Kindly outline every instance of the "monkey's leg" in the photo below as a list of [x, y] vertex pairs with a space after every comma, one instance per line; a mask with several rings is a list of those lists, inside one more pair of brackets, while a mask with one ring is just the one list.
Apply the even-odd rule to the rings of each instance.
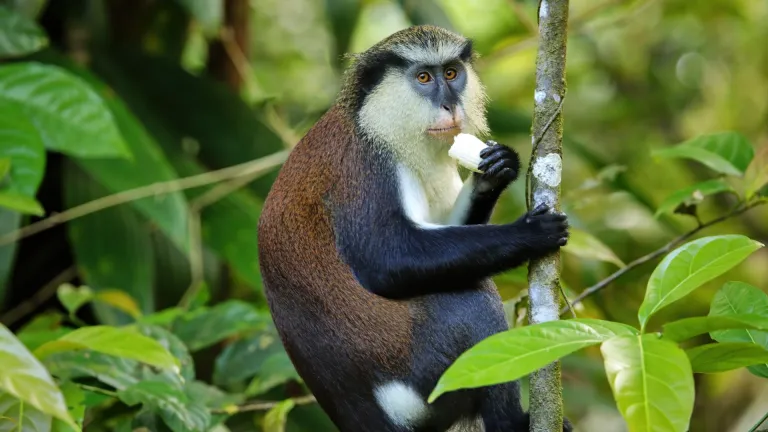
[[506, 383], [487, 387], [481, 406], [481, 415], [485, 424], [485, 432], [528, 432], [528, 415], [523, 409], [520, 402], [520, 386], [518, 381]]

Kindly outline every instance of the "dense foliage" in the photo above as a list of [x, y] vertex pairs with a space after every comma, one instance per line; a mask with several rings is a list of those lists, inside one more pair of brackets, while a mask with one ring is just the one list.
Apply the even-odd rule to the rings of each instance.
[[[278, 339], [264, 299], [258, 265], [256, 228], [261, 204], [287, 151], [332, 102], [347, 51], [358, 51], [409, 23], [436, 23], [473, 36], [482, 55], [478, 65], [492, 99], [489, 115], [495, 138], [528, 156], [537, 2], [515, 1], [193, 0], [155, 2], [0, 0], [0, 321], [0, 430], [87, 431], [246, 431], [334, 431], [299, 379]], [[766, 263], [768, 172], [768, 101], [760, 95], [768, 87], [767, 4], [750, 0], [712, 0], [703, 5], [683, 0], [573, 1], [568, 60], [568, 91], [565, 102], [564, 207], [574, 227], [564, 258], [563, 291], [576, 304], [563, 309], [563, 321], [526, 326], [526, 268], [496, 277], [513, 329], [482, 342], [459, 359], [444, 375], [432, 395], [520, 378], [556, 359], [562, 360], [567, 415], [583, 430], [746, 430], [765, 414], [768, 384], [768, 273]], [[493, 220], [512, 220], [524, 210], [524, 180], [504, 195]], [[655, 267], [634, 270], [658, 257]]]

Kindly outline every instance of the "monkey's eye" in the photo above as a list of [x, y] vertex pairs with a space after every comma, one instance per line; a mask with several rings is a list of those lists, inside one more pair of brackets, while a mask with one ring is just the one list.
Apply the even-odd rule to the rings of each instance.
[[424, 84], [430, 82], [432, 79], [431, 75], [427, 72], [421, 72], [417, 74], [417, 78], [419, 82]]
[[449, 68], [445, 70], [444, 75], [445, 79], [450, 80], [448, 81], [455, 79], [457, 75], [457, 73], [456, 69], [452, 68]]

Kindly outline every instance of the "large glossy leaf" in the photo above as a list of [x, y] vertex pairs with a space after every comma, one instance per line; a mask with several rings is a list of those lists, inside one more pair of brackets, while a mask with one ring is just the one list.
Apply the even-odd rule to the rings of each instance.
[[76, 349], [88, 349], [110, 355], [135, 360], [161, 368], [178, 370], [180, 362], [174, 357], [158, 342], [135, 331], [109, 326], [91, 326], [77, 329], [61, 337], [55, 341], [50, 342], [39, 347], [35, 352], [39, 357], [44, 357], [52, 353]]
[[[742, 282], [728, 282], [716, 293], [711, 303], [709, 317], [731, 317], [744, 315], [757, 315], [768, 318], [768, 295], [759, 289]], [[768, 331], [762, 331], [745, 329], [737, 330], [723, 330], [710, 332], [711, 337], [718, 342], [747, 342], [756, 344], [768, 350]], [[749, 366], [748, 370], [754, 374], [768, 379], [768, 362], [763, 364]]]
[[747, 168], [754, 156], [754, 149], [745, 136], [735, 132], [723, 132], [701, 135], [676, 146], [654, 151], [654, 156], [664, 158], [684, 158], [697, 161], [720, 173], [737, 176], [741, 176]]
[[0, 378], [0, 389], [42, 412], [61, 419], [70, 424], [74, 423], [68, 411], [63, 395], [44, 366], [27, 349], [5, 326], [0, 325]]
[[691, 367], [685, 352], [674, 343], [660, 339], [653, 335], [621, 336], [605, 341], [601, 346], [607, 377], [619, 410], [627, 423], [629, 432], [686, 432], [688, 428], [693, 409], [694, 397], [694, 384]]
[[688, 350], [686, 352], [689, 358], [692, 368], [695, 373], [714, 373], [727, 371], [744, 367], [768, 363], [768, 351], [762, 347], [753, 343], [741, 342], [723, 342], [702, 345]]
[[162, 381], [142, 381], [118, 392], [118, 397], [129, 406], [141, 404], [147, 409], [158, 412], [166, 423], [174, 432], [199, 431], [207, 430], [210, 419], [210, 415], [205, 408], [189, 400], [184, 391]]
[[697, 184], [675, 192], [664, 200], [659, 206], [655, 214], [656, 217], [666, 213], [674, 213], [677, 208], [682, 205], [686, 206], [697, 205], [707, 196], [713, 195], [719, 193], [734, 190], [731, 186], [723, 180], [716, 179], [703, 182]]
[[577, 229], [570, 229], [568, 244], [562, 248], [563, 251], [580, 257], [582, 258], [610, 262], [620, 267], [624, 267], [625, 265], [622, 260], [617, 257], [614, 252], [598, 239], [589, 233], [585, 231]]
[[686, 318], [668, 323], [663, 326], [663, 338], [673, 341], [681, 342], [687, 339], [703, 334], [727, 329], [752, 330], [761, 330], [768, 331], [768, 315], [746, 314], [737, 315], [733, 315], [698, 317]]
[[[53, 418], [30, 405], [22, 402], [18, 399], [7, 393], [0, 391], [0, 432], [47, 432], [51, 430]], [[19, 427], [19, 418], [21, 415], [21, 427]]]
[[44, 31], [33, 21], [21, 14], [17, 13], [0, 4], [0, 58], [5, 58], [21, 56], [34, 52], [48, 45], [48, 39]]
[[703, 284], [731, 269], [763, 245], [742, 235], [723, 235], [701, 238], [682, 245], [666, 256], [653, 272], [647, 286], [644, 300], [640, 307], [638, 316], [642, 329], [646, 325], [649, 318], [660, 309], [682, 298]]
[[202, 308], [178, 318], [173, 325], [173, 331], [188, 347], [192, 352], [204, 348], [229, 337], [245, 331], [259, 330], [265, 327], [270, 321], [268, 312], [258, 310], [249, 304], [238, 300], [231, 300], [209, 308]]
[[464, 388], [473, 388], [506, 382], [518, 379], [560, 358], [585, 347], [598, 344], [615, 336], [637, 334], [637, 330], [624, 324], [593, 319], [571, 319], [573, 320], [552, 321], [524, 327], [515, 328], [489, 337], [475, 345], [459, 357], [443, 374], [429, 397], [430, 403], [443, 393]]
[[3, 102], [0, 94], [0, 157], [10, 159], [10, 170], [8, 174], [8, 185], [5, 189], [18, 192], [29, 197], [34, 197], [42, 180], [45, 168], [45, 147], [40, 133], [31, 122], [18, 107]]
[[127, 148], [110, 112], [102, 99], [87, 83], [60, 67], [33, 62], [25, 62], [0, 66], [0, 106], [14, 107], [24, 113], [37, 128], [47, 148], [82, 158], [130, 157], [130, 153]]
[[25, 214], [29, 214], [37, 216], [43, 216], [45, 212], [40, 203], [35, 199], [27, 196], [21, 193], [9, 190], [0, 190], [0, 207], [2, 207]]
[[[103, 99], [121, 134], [129, 145], [132, 156], [131, 160], [107, 159], [81, 159], [75, 160], [87, 173], [111, 194], [160, 182], [176, 180], [178, 176], [165, 159], [163, 153], [151, 136], [120, 99], [116, 97], [114, 91], [86, 70], [74, 64], [68, 59], [51, 51], [47, 51], [35, 55], [42, 61], [59, 65], [89, 84]], [[174, 192], [129, 201], [134, 206], [182, 250], [187, 252], [188, 244], [188, 223], [187, 204], [182, 192]]]
[[[72, 248], [78, 263], [79, 272], [93, 292], [88, 297], [88, 301], [95, 299], [95, 294], [105, 290], [120, 289], [138, 301], [142, 312], [150, 312], [154, 307], [154, 253], [150, 239], [151, 227], [132, 206], [124, 205], [113, 207], [72, 220], [67, 225], [67, 231]], [[63, 188], [65, 205], [70, 208], [101, 197], [108, 194], [107, 190], [72, 162], [66, 162], [64, 170]], [[112, 307], [96, 304], [95, 309], [101, 322], [113, 325], [131, 323], [131, 316]]]

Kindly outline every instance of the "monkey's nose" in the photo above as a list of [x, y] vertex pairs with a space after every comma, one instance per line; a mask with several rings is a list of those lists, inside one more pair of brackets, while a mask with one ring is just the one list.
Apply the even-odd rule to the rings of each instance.
[[445, 104], [443, 104], [441, 105], [442, 109], [443, 109], [449, 112], [449, 113], [453, 113], [453, 107], [451, 105]]

